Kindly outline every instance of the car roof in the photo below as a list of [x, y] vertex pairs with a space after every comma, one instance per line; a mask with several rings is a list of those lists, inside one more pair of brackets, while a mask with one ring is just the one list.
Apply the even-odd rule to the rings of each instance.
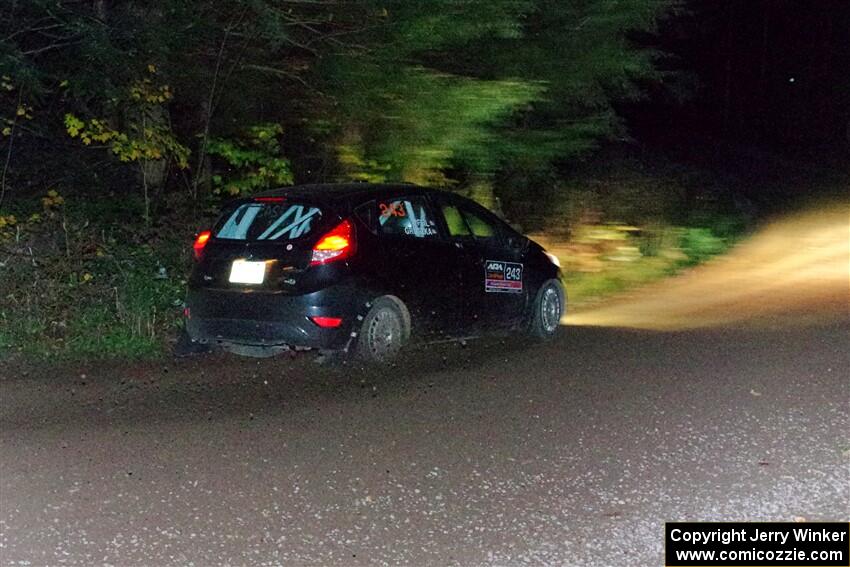
[[252, 196], [253, 198], [283, 196], [290, 198], [302, 198], [312, 200], [334, 201], [347, 200], [351, 198], [380, 194], [405, 194], [409, 195], [437, 193], [437, 190], [406, 183], [383, 183], [379, 184], [367, 183], [319, 183], [290, 186], [267, 190]]

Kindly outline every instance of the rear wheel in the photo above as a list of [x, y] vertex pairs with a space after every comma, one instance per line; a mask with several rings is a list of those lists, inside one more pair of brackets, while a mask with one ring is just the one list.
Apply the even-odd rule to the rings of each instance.
[[375, 363], [384, 363], [396, 356], [409, 337], [410, 331], [410, 320], [406, 308], [402, 302], [393, 296], [384, 296], [375, 300], [364, 319], [359, 333], [356, 352], [359, 358], [365, 361]]
[[533, 303], [530, 320], [529, 333], [534, 337], [546, 340], [552, 338], [557, 331], [561, 318], [565, 312], [565, 295], [562, 285], [558, 280], [550, 279], [541, 286]]

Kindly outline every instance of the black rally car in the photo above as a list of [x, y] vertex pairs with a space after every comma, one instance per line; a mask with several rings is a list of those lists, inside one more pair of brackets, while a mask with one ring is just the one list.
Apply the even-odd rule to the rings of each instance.
[[271, 353], [290, 346], [352, 351], [370, 360], [387, 360], [413, 334], [423, 337], [466, 336], [496, 328], [522, 330], [544, 339], [554, 335], [566, 306], [557, 259], [479, 205], [455, 194], [409, 185], [340, 184], [299, 186], [269, 191], [228, 204], [213, 229], [201, 233], [193, 245], [197, 262], [191, 275], [185, 313], [188, 338], [195, 344], [219, 345], [242, 354]]

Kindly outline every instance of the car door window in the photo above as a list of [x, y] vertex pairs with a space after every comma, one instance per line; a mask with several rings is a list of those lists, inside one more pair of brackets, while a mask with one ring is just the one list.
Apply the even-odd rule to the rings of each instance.
[[442, 205], [441, 210], [450, 237], [458, 237], [471, 236], [472, 234], [463, 217], [461, 212], [456, 206], [450, 205]]
[[381, 234], [427, 239], [437, 239], [439, 235], [434, 217], [426, 200], [422, 197], [410, 197], [381, 201], [377, 201], [377, 216]]
[[463, 217], [473, 236], [477, 240], [489, 243], [498, 243], [499, 239], [499, 232], [496, 224], [483, 216], [464, 207], [462, 211]]

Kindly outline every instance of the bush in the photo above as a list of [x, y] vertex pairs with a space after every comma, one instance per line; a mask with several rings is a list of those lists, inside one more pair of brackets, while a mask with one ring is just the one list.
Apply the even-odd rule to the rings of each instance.
[[695, 227], [691, 227], [683, 230], [680, 242], [680, 247], [688, 259], [684, 263], [687, 265], [695, 265], [726, 250], [728, 247], [727, 239], [716, 235], [710, 228]]
[[40, 212], [34, 203], [19, 203], [15, 217], [30, 219], [0, 228], [0, 349], [15, 351], [34, 357], [128, 357], [151, 356], [161, 352], [169, 337], [179, 324], [189, 261], [187, 243], [191, 237], [185, 221], [170, 219], [148, 229], [138, 211], [137, 203], [122, 199], [63, 203], [58, 194], [44, 198]]

